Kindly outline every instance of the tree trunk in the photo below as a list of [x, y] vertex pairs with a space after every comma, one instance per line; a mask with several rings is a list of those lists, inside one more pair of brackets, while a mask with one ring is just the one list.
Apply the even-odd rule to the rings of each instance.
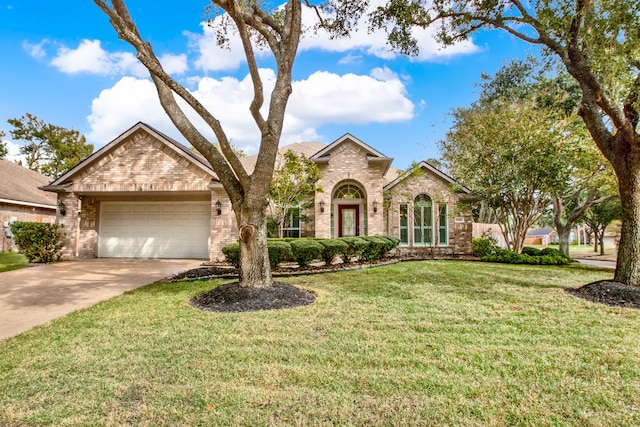
[[557, 228], [557, 230], [559, 241], [559, 249], [565, 257], [569, 257], [569, 240], [571, 231], [571, 227], [560, 227], [562, 228]]
[[241, 287], [249, 287], [260, 288], [269, 287], [273, 285], [268, 254], [265, 206], [256, 206], [250, 207], [246, 202], [241, 211], [241, 215], [236, 214], [239, 226], [240, 252], [240, 270], [239, 281]]
[[[635, 165], [627, 169], [627, 175], [616, 170], [619, 186], [621, 206], [621, 213], [622, 225], [619, 246], [618, 257], [618, 261], [615, 273], [615, 280], [629, 285], [640, 286], [640, 165]], [[604, 229], [602, 233], [604, 236]]]
[[605, 255], [604, 244], [604, 237], [605, 231], [603, 230], [600, 237], [600, 255], [604, 256]]

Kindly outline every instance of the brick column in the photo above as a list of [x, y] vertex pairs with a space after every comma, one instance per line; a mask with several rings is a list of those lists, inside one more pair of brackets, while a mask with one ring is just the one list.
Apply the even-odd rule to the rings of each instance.
[[56, 223], [63, 225], [61, 232], [64, 234], [61, 260], [71, 260], [77, 257], [78, 241], [79, 215], [78, 211], [79, 203], [79, 197], [74, 193], [58, 193], [58, 207], [61, 203], [65, 212], [63, 216], [60, 208], [58, 208]]

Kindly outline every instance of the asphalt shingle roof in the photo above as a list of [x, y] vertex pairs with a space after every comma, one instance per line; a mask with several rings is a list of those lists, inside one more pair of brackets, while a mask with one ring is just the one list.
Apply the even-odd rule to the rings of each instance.
[[51, 179], [37, 172], [31, 170], [7, 160], [0, 159], [0, 199], [3, 199], [18, 202], [23, 202], [43, 205], [56, 206], [56, 195], [39, 189], [38, 187], [46, 185], [50, 183]]

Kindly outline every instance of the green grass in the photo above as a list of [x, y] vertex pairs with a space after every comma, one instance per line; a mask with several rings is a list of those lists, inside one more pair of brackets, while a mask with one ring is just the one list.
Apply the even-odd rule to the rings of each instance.
[[0, 272], [9, 271], [18, 269], [26, 267], [27, 259], [22, 254], [14, 252], [0, 252]]
[[285, 281], [316, 292], [318, 300], [310, 306], [280, 311], [227, 314], [201, 312], [188, 306], [189, 299], [223, 281], [149, 285], [0, 343], [0, 425], [111, 426], [307, 425], [504, 426], [640, 426], [640, 311], [598, 305], [567, 295], [563, 289], [610, 277], [612, 272], [578, 267], [538, 267], [466, 262], [429, 261], [406, 263], [366, 270], [290, 278]]

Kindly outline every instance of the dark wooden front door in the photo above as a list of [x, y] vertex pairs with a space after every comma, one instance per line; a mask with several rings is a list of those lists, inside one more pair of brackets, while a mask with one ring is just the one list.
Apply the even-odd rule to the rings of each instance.
[[338, 209], [339, 221], [338, 227], [339, 231], [339, 237], [351, 237], [359, 235], [359, 205], [339, 205]]

